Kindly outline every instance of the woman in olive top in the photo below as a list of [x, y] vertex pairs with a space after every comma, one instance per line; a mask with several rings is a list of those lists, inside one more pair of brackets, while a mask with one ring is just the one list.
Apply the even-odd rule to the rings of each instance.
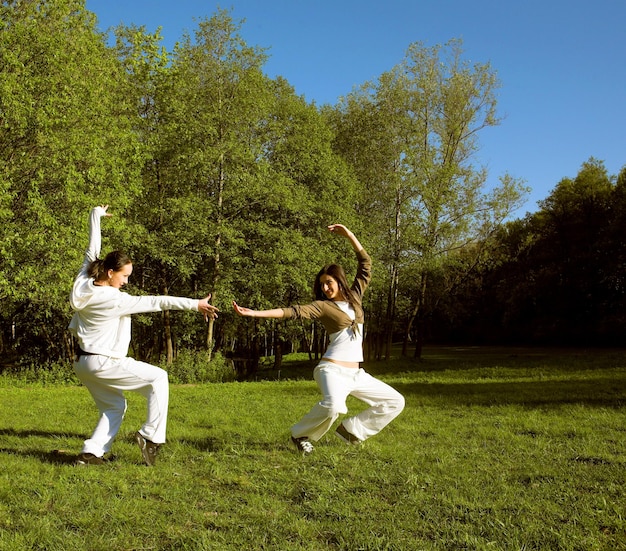
[[329, 335], [329, 345], [321, 361], [314, 370], [314, 378], [322, 394], [322, 399], [297, 423], [291, 427], [292, 440], [298, 449], [306, 455], [314, 450], [312, 441], [317, 441], [328, 431], [340, 415], [347, 413], [346, 400], [349, 394], [368, 404], [369, 408], [352, 417], [343, 420], [336, 430], [336, 434], [347, 443], [357, 444], [376, 434], [402, 412], [405, 402], [403, 396], [390, 386], [368, 374], [360, 365], [363, 360], [363, 336], [364, 314], [362, 306], [362, 296], [371, 279], [371, 259], [353, 233], [340, 223], [328, 226], [329, 231], [345, 237], [349, 240], [356, 254], [358, 265], [357, 273], [353, 284], [349, 287], [343, 268], [336, 264], [325, 266], [317, 275], [314, 285], [315, 301], [309, 304], [261, 311], [245, 308], [233, 303], [235, 311], [242, 316], [265, 318], [294, 318], [317, 319], [321, 322]]

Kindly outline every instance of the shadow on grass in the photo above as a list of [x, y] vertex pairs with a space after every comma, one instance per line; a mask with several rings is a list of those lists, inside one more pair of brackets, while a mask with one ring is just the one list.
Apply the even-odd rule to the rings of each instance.
[[66, 451], [67, 450], [53, 450], [48, 452], [40, 450], [26, 450], [7, 448], [0, 448], [0, 454], [16, 455], [28, 458], [37, 458], [43, 463], [48, 463], [62, 465], [74, 464], [78, 458], [78, 454]]
[[[270, 441], [268, 442], [260, 441], [241, 436], [233, 433], [229, 435], [228, 439], [222, 439], [213, 437], [197, 438], [188, 438], [188, 437], [176, 439], [176, 442], [194, 449], [201, 452], [220, 452], [226, 450], [236, 450], [240, 448], [243, 450], [255, 449], [260, 451], [269, 452], [280, 450], [291, 449], [291, 441], [287, 439], [283, 441]], [[169, 441], [174, 443], [174, 440]]]
[[569, 404], [581, 404], [597, 407], [620, 408], [626, 406], [626, 379], [589, 378], [584, 380], [501, 382], [436, 383], [424, 383], [414, 382], [393, 384], [394, 388], [406, 396], [412, 396], [427, 402], [467, 405], [491, 406], [496, 405], [521, 405], [529, 407], [556, 407]]
[[11, 436], [23, 438], [34, 437], [57, 438], [75, 438], [84, 439], [85, 435], [76, 433], [66, 432], [55, 432], [30, 429], [21, 429], [19, 430], [11, 428], [0, 429], [0, 436]]
[[[37, 458], [44, 463], [59, 464], [74, 464], [78, 457], [76, 453], [70, 452], [65, 450], [57, 449], [50, 451], [17, 449], [19, 448], [0, 447], [0, 454], [16, 455], [24, 457]], [[0, 436], [6, 436], [22, 438], [39, 437], [54, 439], [65, 438], [73, 438], [84, 439], [84, 434], [71, 433], [67, 432], [57, 432], [29, 429], [25, 429], [2, 428], [0, 431]]]
[[224, 447], [224, 443], [222, 440], [212, 437], [208, 436], [203, 438], [190, 438], [186, 437], [177, 439], [179, 443], [184, 445], [189, 446], [199, 451], [204, 452], [215, 452], [220, 450]]

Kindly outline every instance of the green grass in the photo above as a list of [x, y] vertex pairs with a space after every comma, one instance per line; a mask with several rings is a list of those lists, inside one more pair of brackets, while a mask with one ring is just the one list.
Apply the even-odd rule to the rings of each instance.
[[[0, 384], [0, 550], [283, 550], [580, 550], [626, 550], [626, 357], [623, 351], [595, 351], [427, 348], [421, 364], [398, 359], [367, 365], [368, 370], [396, 387], [407, 399], [406, 411], [379, 435], [358, 447], [348, 447], [331, 434], [319, 442], [312, 457], [300, 457], [288, 442], [289, 428], [318, 398], [309, 363], [286, 363], [281, 371], [281, 380], [172, 386], [167, 444], [162, 450], [155, 468], [142, 467], [132, 435], [142, 421], [145, 406], [142, 398], [129, 393], [129, 410], [114, 447], [115, 461], [99, 467], [73, 467], [71, 463], [96, 421], [96, 410], [85, 388], [73, 385], [12, 384], [5, 377]], [[350, 410], [359, 411], [361, 403], [350, 399]], [[267, 369], [258, 378], [278, 378]]]

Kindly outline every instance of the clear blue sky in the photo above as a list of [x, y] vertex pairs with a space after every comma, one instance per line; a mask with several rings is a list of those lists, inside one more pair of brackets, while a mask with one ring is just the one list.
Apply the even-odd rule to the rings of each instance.
[[490, 63], [501, 81], [498, 104], [503, 121], [499, 126], [483, 131], [476, 162], [489, 168], [491, 184], [505, 173], [524, 180], [533, 190], [518, 216], [537, 210], [537, 201], [545, 199], [563, 177], [575, 177], [583, 163], [591, 157], [604, 161], [610, 175], [617, 175], [626, 162], [626, 0], [386, 0], [232, 0], [227, 4], [205, 0], [86, 0], [87, 9], [97, 14], [100, 31], [121, 23], [143, 25], [151, 33], [161, 26], [164, 45], [169, 51], [186, 30], [192, 37], [199, 19], [211, 17], [219, 7], [229, 9], [234, 20], [245, 19], [240, 32], [247, 45], [268, 48], [269, 59], [264, 68], [268, 77], [283, 76], [308, 102], [336, 104], [338, 98], [367, 81], [374, 80], [401, 61], [409, 44], [420, 41], [429, 47], [460, 37], [467, 60]]

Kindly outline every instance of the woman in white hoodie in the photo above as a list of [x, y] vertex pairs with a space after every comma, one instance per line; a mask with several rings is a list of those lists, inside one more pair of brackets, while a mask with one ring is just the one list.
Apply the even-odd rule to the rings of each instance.
[[202, 312], [206, 319], [217, 317], [217, 309], [209, 303], [211, 295], [201, 300], [167, 296], [132, 296], [120, 290], [127, 283], [133, 267], [130, 258], [120, 251], [113, 251], [103, 259], [99, 259], [101, 243], [100, 218], [108, 215], [106, 206], [92, 208], [89, 220], [89, 245], [80, 271], [73, 285], [70, 301], [74, 314], [68, 328], [78, 341], [79, 351], [74, 366], [76, 374], [90, 392], [100, 412], [100, 418], [92, 435], [85, 443], [76, 464], [100, 464], [104, 462], [103, 456], [110, 451], [113, 441], [119, 430], [127, 407], [123, 391], [136, 391], [147, 399], [147, 419], [134, 437], [142, 453], [144, 463], [149, 466], [154, 465], [159, 446], [165, 442], [169, 392], [167, 372], [155, 366], [127, 357], [131, 336], [131, 314], [172, 310], [190, 310]]

